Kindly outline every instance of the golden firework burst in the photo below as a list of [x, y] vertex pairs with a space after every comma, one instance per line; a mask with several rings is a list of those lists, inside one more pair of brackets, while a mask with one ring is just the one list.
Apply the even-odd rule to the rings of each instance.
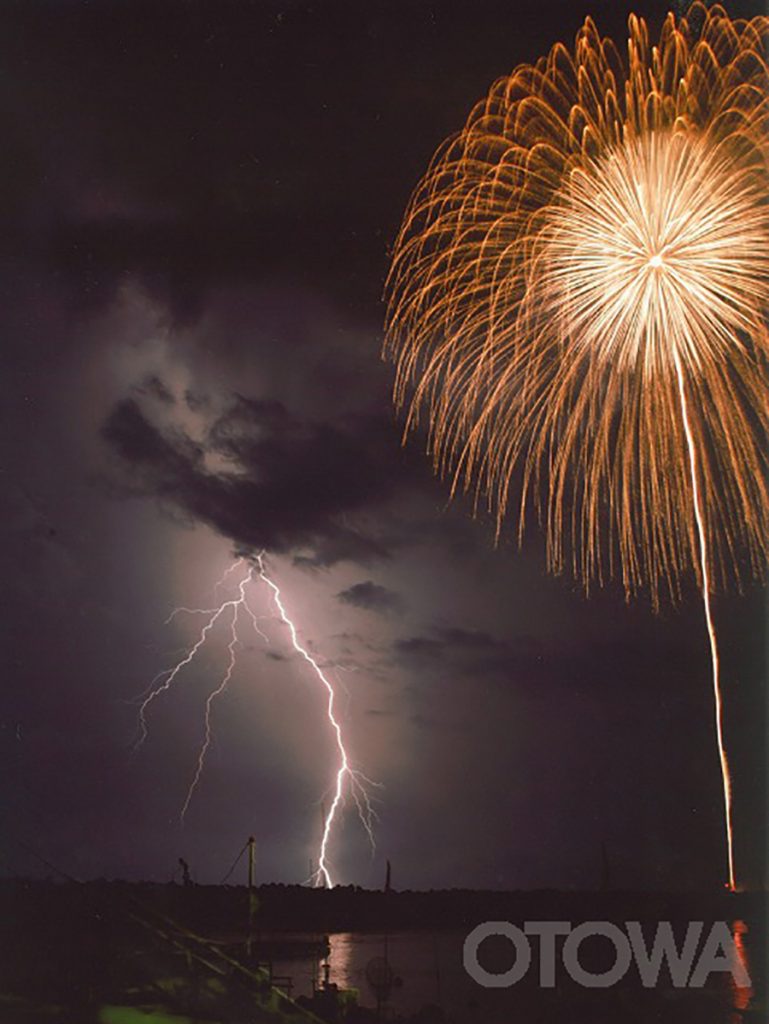
[[[557, 572], [569, 564], [586, 585], [618, 573], [628, 594], [648, 583], [655, 605], [663, 588], [676, 598], [683, 572], [693, 569], [701, 585], [763, 571], [769, 533], [767, 368], [769, 285], [769, 78], [765, 55], [769, 18], [732, 22], [722, 7], [694, 4], [680, 21], [668, 14], [657, 46], [650, 46], [646, 22], [630, 16], [627, 58], [587, 19], [571, 52], [560, 43], [534, 66], [524, 65], [496, 83], [472, 112], [462, 132], [442, 145], [411, 199], [393, 252], [385, 352], [397, 362], [396, 401], [408, 407], [407, 432], [424, 416], [436, 469], [486, 501], [500, 529], [512, 511], [520, 534], [532, 509], [546, 524], [548, 563]], [[698, 536], [697, 510], [701, 516], [708, 566]], [[688, 442], [697, 450], [693, 477]]]

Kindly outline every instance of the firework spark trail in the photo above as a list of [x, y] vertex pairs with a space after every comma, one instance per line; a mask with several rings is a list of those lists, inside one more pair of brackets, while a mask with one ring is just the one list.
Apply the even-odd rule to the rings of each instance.
[[260, 577], [271, 590], [275, 606], [283, 623], [288, 627], [293, 648], [310, 666], [326, 691], [327, 697], [326, 709], [339, 757], [339, 763], [335, 776], [332, 801], [325, 818], [318, 859], [317, 879], [330, 889], [334, 884], [328, 863], [328, 848], [337, 815], [343, 803], [346, 781], [357, 808], [359, 816], [373, 849], [375, 844], [373, 829], [373, 822], [376, 816], [364, 783], [369, 781], [361, 772], [352, 768], [345, 744], [342, 729], [335, 713], [335, 689], [318, 663], [299, 640], [296, 628], [288, 614], [282, 600], [280, 589], [267, 573], [262, 551], [257, 557]]
[[693, 503], [698, 536], [701, 571], [701, 582], [706, 624], [710, 645], [715, 711], [715, 723], [723, 789], [728, 865], [728, 888], [735, 891], [735, 879], [733, 849], [732, 794], [730, 770], [723, 735], [723, 711], [720, 681], [720, 666], [716, 634], [711, 610], [710, 587], [706, 533], [699, 489], [696, 450], [695, 442], [690, 423], [683, 372], [678, 352], [674, 348], [674, 357], [682, 415], [690, 466]]

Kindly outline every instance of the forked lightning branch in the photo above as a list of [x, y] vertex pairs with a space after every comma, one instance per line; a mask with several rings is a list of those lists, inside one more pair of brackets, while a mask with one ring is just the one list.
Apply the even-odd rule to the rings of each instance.
[[[177, 607], [165, 622], [170, 623], [179, 615], [202, 616], [204, 621], [195, 641], [172, 667], [159, 674], [139, 701], [140, 733], [137, 746], [142, 746], [148, 735], [147, 713], [152, 703], [171, 689], [178, 677], [212, 640], [216, 626], [226, 622], [228, 634], [226, 667], [207, 697], [204, 715], [204, 736], [198, 754], [196, 766], [179, 814], [182, 824], [201, 780], [213, 737], [212, 716], [215, 702], [225, 693], [237, 668], [238, 652], [243, 648], [242, 629], [252, 630], [266, 643], [270, 639], [258, 622], [268, 620], [280, 622], [287, 628], [292, 649], [308, 667], [321, 688], [325, 713], [325, 728], [330, 733], [336, 753], [336, 764], [330, 788], [331, 798], [328, 811], [324, 811], [322, 834], [317, 856], [317, 867], [311, 879], [315, 884], [331, 888], [335, 884], [328, 852], [347, 798], [351, 799], [373, 850], [375, 845], [374, 826], [376, 814], [368, 788], [377, 785], [352, 764], [343, 725], [338, 713], [336, 689], [330, 675], [302, 642], [295, 623], [289, 614], [279, 586], [268, 570], [265, 551], [254, 556], [238, 558], [215, 585], [214, 594], [229, 586], [232, 577], [236, 577], [235, 595], [206, 608]], [[248, 588], [259, 582], [264, 583], [275, 611], [271, 616], [257, 616], [248, 601]]]

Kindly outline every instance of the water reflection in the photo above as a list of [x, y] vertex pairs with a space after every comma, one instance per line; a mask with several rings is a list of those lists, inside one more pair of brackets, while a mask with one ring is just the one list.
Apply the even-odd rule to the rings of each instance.
[[[491, 991], [478, 986], [465, 972], [461, 961], [465, 932], [451, 931], [397, 932], [392, 934], [343, 932], [329, 935], [329, 958], [285, 965], [295, 981], [294, 994], [308, 993], [324, 980], [324, 964], [328, 963], [328, 980], [341, 988], [357, 990], [360, 1005], [373, 1008], [377, 1005], [376, 991], [367, 975], [367, 966], [386, 959], [396, 980], [381, 1003], [382, 1020], [400, 1016], [405, 1021], [428, 1005], [441, 1008], [450, 1024], [511, 1024], [517, 1020], [601, 1024], [605, 1021], [664, 1024], [737, 1024], [758, 1019], [757, 1007], [761, 1005], [764, 981], [760, 973], [761, 939], [743, 920], [731, 921], [737, 958], [752, 980], [752, 987], [739, 986], [728, 972], [711, 975], [704, 989], [675, 989], [663, 967], [657, 988], [643, 989], [634, 968], [617, 987], [599, 991], [579, 988], [560, 975], [555, 991], [539, 989], [536, 969], [512, 989]], [[676, 935], [685, 933], [685, 925], [678, 924]]]
[[[329, 974], [330, 981], [345, 989], [358, 988], [357, 980], [353, 975], [354, 948], [356, 937], [353, 933], [336, 933], [329, 936], [329, 944], [330, 948], [327, 960], [330, 969]], [[322, 960], [320, 967], [322, 972], [324, 968]]]
[[[736, 952], [740, 965], [752, 980], [753, 976], [744, 938], [749, 929], [743, 920], [734, 921], [732, 927]], [[740, 1012], [748, 1009], [754, 995], [754, 989], [750, 987], [743, 987], [738, 985], [730, 975], [732, 991], [732, 998], [734, 1009]]]

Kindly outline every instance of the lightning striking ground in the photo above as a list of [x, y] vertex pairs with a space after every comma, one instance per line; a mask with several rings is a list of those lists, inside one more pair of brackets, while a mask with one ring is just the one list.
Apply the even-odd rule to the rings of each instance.
[[268, 587], [279, 618], [289, 629], [292, 647], [311, 667], [326, 692], [326, 716], [330, 725], [338, 759], [333, 785], [333, 798], [329, 810], [323, 814], [323, 830], [318, 857], [318, 869], [310, 880], [330, 888], [335, 884], [331, 873], [328, 851], [347, 794], [352, 798], [373, 852], [375, 848], [374, 825], [376, 815], [367, 786], [377, 785], [351, 764], [341, 724], [336, 711], [336, 692], [334, 686], [317, 661], [300, 642], [295, 624], [287, 613], [279, 588], [267, 571], [264, 551], [252, 559], [241, 557], [234, 561], [214, 586], [215, 595], [227, 583], [229, 577], [247, 564], [247, 570], [237, 583], [237, 596], [223, 600], [217, 606], [209, 608], [176, 607], [165, 621], [167, 625], [181, 614], [208, 616], [196, 639], [173, 667], [159, 674], [139, 701], [139, 718], [140, 734], [136, 746], [140, 747], [148, 736], [147, 713], [150, 706], [158, 697], [169, 691], [179, 675], [195, 658], [207, 643], [216, 624], [229, 613], [228, 658], [226, 668], [219, 682], [206, 698], [204, 718], [204, 738], [199, 751], [195, 770], [180, 812], [180, 820], [183, 825], [189, 807], [202, 777], [208, 752], [212, 741], [212, 714], [214, 702], [227, 690], [236, 669], [238, 649], [243, 646], [239, 631], [242, 612], [247, 616], [255, 631], [266, 643], [270, 637], [259, 627], [259, 618], [248, 603], [246, 588], [258, 578]]
[[318, 663], [299, 640], [296, 628], [288, 614], [282, 600], [280, 589], [266, 571], [263, 551], [257, 557], [260, 577], [272, 592], [273, 600], [282, 621], [289, 629], [293, 648], [311, 667], [326, 691], [327, 697], [327, 714], [339, 756], [330, 808], [324, 818], [324, 825], [318, 859], [317, 879], [330, 889], [334, 884], [329, 868], [328, 848], [336, 818], [344, 797], [346, 783], [355, 802], [359, 816], [373, 849], [375, 845], [373, 826], [375, 815], [365, 784], [370, 781], [357, 770], [352, 768], [345, 744], [343, 732], [335, 713], [336, 691]]

